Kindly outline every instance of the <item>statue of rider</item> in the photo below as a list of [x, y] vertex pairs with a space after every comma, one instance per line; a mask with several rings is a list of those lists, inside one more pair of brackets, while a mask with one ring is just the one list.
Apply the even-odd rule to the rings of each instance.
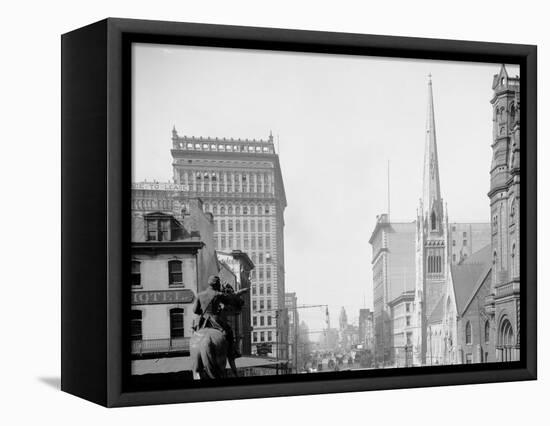
[[240, 296], [249, 290], [249, 288], [245, 288], [238, 291], [223, 291], [220, 279], [217, 275], [211, 275], [208, 279], [208, 288], [198, 294], [193, 310], [194, 314], [199, 315], [199, 320], [196, 329], [209, 328], [217, 329], [224, 333], [228, 344], [228, 359], [233, 360], [242, 356], [239, 352], [235, 342], [233, 331], [228, 321], [224, 312], [224, 306], [242, 306], [243, 302]]

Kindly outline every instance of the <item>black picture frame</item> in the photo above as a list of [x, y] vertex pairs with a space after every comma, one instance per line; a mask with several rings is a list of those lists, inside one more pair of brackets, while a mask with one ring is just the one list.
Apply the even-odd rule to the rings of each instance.
[[[534, 380], [537, 376], [537, 46], [525, 45], [337, 33], [109, 18], [62, 35], [62, 348], [62, 390], [108, 407], [327, 393], [512, 381]], [[125, 302], [129, 296], [124, 290], [130, 275], [124, 259], [129, 259], [130, 139], [130, 109], [131, 91], [129, 74], [130, 46], [132, 42], [140, 42], [373, 56], [519, 64], [521, 76], [521, 218], [521, 361], [506, 363], [459, 365], [326, 373], [319, 375], [297, 375], [228, 379], [223, 381], [157, 388], [128, 384], [127, 337], [123, 325], [127, 315]]]

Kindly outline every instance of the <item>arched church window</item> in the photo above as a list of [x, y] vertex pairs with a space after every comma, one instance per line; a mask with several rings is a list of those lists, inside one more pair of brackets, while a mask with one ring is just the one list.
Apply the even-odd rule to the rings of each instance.
[[472, 344], [472, 331], [471, 324], [469, 321], [466, 323], [465, 332], [465, 343], [468, 344]]
[[509, 320], [506, 317], [502, 322], [500, 328], [499, 337], [502, 354], [501, 361], [513, 361], [513, 356], [512, 351], [514, 344], [514, 334], [512, 326]]
[[503, 105], [500, 109], [500, 116], [502, 122], [506, 121], [506, 110], [504, 106]]
[[489, 320], [486, 320], [484, 328], [484, 339], [485, 343], [489, 343], [490, 341], [490, 325]]
[[435, 230], [437, 229], [436, 216], [435, 212], [433, 211], [432, 210], [431, 219], [431, 230]]
[[511, 123], [513, 123], [515, 122], [516, 114], [516, 108], [514, 104], [515, 103], [511, 103], [510, 108], [510, 117]]

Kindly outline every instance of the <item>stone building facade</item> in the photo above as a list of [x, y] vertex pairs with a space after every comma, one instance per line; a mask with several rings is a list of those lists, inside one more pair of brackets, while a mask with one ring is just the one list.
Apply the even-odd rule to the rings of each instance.
[[272, 135], [266, 140], [258, 140], [180, 136], [174, 127], [172, 134], [173, 179], [175, 183], [185, 187], [187, 196], [201, 198], [204, 202], [205, 210], [213, 214], [215, 227], [214, 239], [216, 248], [221, 251], [240, 250], [248, 254], [255, 266], [251, 276], [252, 286], [251, 298], [252, 338], [252, 353], [260, 343], [272, 349], [269, 355], [281, 359], [288, 359], [288, 323], [284, 306], [285, 283], [284, 264], [284, 210], [286, 206], [286, 196], [278, 156], [275, 152]]
[[491, 243], [491, 225], [489, 222], [471, 223], [461, 223], [453, 222], [449, 224], [449, 255], [451, 264], [457, 264], [479, 250]]
[[391, 311], [392, 353], [393, 362], [396, 367], [405, 367], [412, 366], [412, 349], [413, 335], [414, 305], [414, 290], [410, 290], [404, 292], [396, 298], [389, 302], [389, 306]]
[[491, 103], [493, 110], [493, 158], [490, 171], [490, 189], [488, 193], [491, 209], [492, 281], [491, 292], [486, 301], [487, 312], [494, 317], [496, 335], [496, 361], [512, 361], [519, 360], [520, 350], [520, 226], [520, 95], [520, 80], [518, 76], [510, 77], [503, 64], [499, 72], [494, 76], [492, 88], [494, 93]]
[[[213, 222], [212, 215], [203, 212], [200, 200], [190, 200], [183, 214], [165, 209], [161, 211], [156, 209], [160, 206], [153, 199], [166, 200], [163, 196], [158, 197], [157, 190], [139, 189], [151, 193], [150, 204], [145, 203], [151, 210], [132, 210], [131, 262], [131, 307], [130, 328], [132, 358], [154, 357], [159, 358], [188, 353], [194, 315], [192, 307], [200, 288], [201, 279], [218, 272], [216, 257], [213, 245]], [[144, 201], [142, 191], [134, 199]]]
[[485, 301], [491, 290], [492, 275], [491, 270], [491, 244], [488, 245], [457, 265], [451, 267], [457, 311], [456, 344], [458, 363], [475, 363], [492, 362], [496, 361], [495, 346], [495, 336], [494, 323], [485, 310]]
[[393, 360], [393, 338], [391, 310], [389, 303], [404, 292], [415, 290], [415, 242], [416, 228], [414, 223], [391, 222], [387, 214], [382, 214], [377, 217], [376, 224], [369, 241], [372, 247], [373, 295], [374, 337], [375, 342], [374, 349], [374, 356], [376, 364], [391, 364]]

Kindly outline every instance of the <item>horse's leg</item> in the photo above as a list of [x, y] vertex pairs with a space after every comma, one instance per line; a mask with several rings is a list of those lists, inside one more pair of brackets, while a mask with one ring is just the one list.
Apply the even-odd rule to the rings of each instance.
[[235, 360], [233, 357], [229, 357], [228, 359], [231, 369], [232, 372], [235, 377], [239, 377], [238, 374], [237, 368], [236, 367]]
[[212, 366], [215, 364], [214, 357], [212, 351], [212, 346], [209, 338], [207, 341], [206, 338], [204, 342], [201, 346], [201, 353], [200, 353], [202, 361], [203, 366], [203, 370], [207, 377], [211, 379], [215, 379], [215, 370]]
[[193, 380], [201, 380], [201, 376], [200, 372], [204, 370], [204, 368], [201, 357], [200, 344], [201, 346], [201, 339], [197, 334], [193, 334], [190, 350], [190, 355], [192, 363], [192, 370]]
[[[208, 340], [201, 349], [201, 355], [205, 373], [212, 379], [225, 378], [226, 357], [223, 352], [223, 348], [217, 347], [216, 342], [209, 338]], [[220, 355], [224, 355], [221, 358]]]

